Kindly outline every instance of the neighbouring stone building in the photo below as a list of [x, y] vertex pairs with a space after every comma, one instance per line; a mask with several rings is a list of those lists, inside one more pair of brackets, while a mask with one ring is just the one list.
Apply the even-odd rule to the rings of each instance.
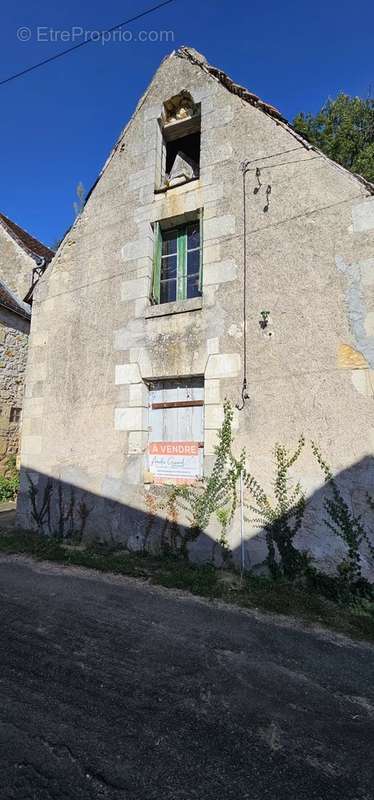
[[40, 275], [53, 256], [53, 252], [32, 237], [4, 215], [0, 213], [0, 472], [6, 470], [10, 456], [17, 456], [18, 449], [25, 376], [33, 290]]
[[[272, 449], [278, 440], [292, 447], [300, 433], [318, 442], [349, 497], [362, 509], [367, 491], [374, 486], [373, 452], [374, 446], [373, 388], [374, 384], [374, 187], [336, 164], [301, 139], [277, 110], [234, 82], [192, 49], [182, 48], [164, 60], [116, 144], [81, 213], [40, 282], [35, 293], [22, 442], [22, 486], [17, 514], [21, 526], [65, 533], [77, 527], [88, 535], [105, 536], [139, 548], [154, 530], [154, 483], [187, 480], [210, 470], [226, 397], [239, 406], [234, 419], [237, 452], [245, 446], [251, 469], [265, 489], [272, 487]], [[305, 448], [296, 469], [310, 500], [299, 542], [325, 563], [334, 562], [341, 546], [322, 523], [322, 475], [309, 446]], [[247, 563], [256, 564], [265, 556], [264, 534], [245, 522]], [[209, 558], [216, 532], [213, 525], [194, 547]], [[239, 521], [235, 517], [229, 533], [232, 550], [239, 548]]]

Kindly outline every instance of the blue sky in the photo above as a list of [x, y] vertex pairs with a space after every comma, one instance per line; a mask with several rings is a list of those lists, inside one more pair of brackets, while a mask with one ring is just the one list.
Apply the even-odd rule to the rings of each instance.
[[[92, 44], [0, 88], [0, 151], [1, 157], [0, 210], [47, 244], [52, 244], [72, 224], [75, 189], [79, 180], [87, 190], [91, 187], [114, 142], [163, 57], [178, 46], [187, 44], [204, 53], [210, 62], [221, 67], [235, 79], [276, 106], [290, 119], [300, 110], [316, 111], [328, 96], [334, 96], [339, 90], [365, 96], [374, 89], [372, 34], [374, 27], [374, 7], [371, 0], [358, 0], [354, 5], [346, 0], [308, 3], [273, 0], [248, 2], [233, 0], [218, 3], [213, 0], [178, 0], [129, 27], [134, 41]], [[108, 0], [104, 3], [93, 0], [65, 0], [64, 5], [44, 0], [19, 0], [3, 9], [0, 36], [0, 80], [68, 47], [68, 41], [49, 41], [47, 30], [70, 31], [73, 26], [87, 30], [103, 30], [155, 4], [150, 0]], [[173, 31], [169, 41], [136, 41], [139, 31]], [[25, 42], [16, 39], [19, 27], [30, 27], [31, 39]]]

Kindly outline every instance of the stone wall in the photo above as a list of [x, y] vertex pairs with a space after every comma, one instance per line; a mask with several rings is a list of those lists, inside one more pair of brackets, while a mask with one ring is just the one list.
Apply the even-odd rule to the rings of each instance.
[[0, 307], [0, 472], [6, 470], [8, 460], [10, 456], [16, 456], [18, 452], [22, 407], [24, 392], [25, 375], [27, 355], [29, 323], [4, 308]]
[[[272, 448], [277, 440], [292, 445], [301, 432], [319, 443], [345, 487], [361, 503], [369, 486], [374, 486], [373, 454], [374, 438], [372, 374], [374, 363], [372, 347], [374, 199], [356, 178], [299, 142], [283, 125], [232, 94], [203, 70], [176, 55], [164, 61], [115, 149], [85, 207], [39, 285], [34, 304], [22, 443], [24, 482], [19, 503], [19, 522], [26, 527], [34, 526], [26, 484], [26, 472], [42, 487], [50, 478], [65, 491], [80, 490], [91, 510], [86, 532], [142, 543], [147, 527], [147, 501], [148, 381], [179, 376], [205, 376], [204, 452], [206, 473], [210, 469], [225, 396], [235, 404], [240, 398], [243, 373], [243, 193], [241, 162], [248, 158], [253, 165], [247, 175], [248, 384], [250, 400], [235, 417], [237, 451], [246, 446], [252, 470], [267, 490], [272, 482]], [[204, 209], [203, 301], [169, 309], [150, 305], [154, 221], [181, 218]], [[160, 159], [159, 124], [163, 103], [186, 88], [201, 107], [201, 159], [199, 180], [155, 194]], [[311, 500], [300, 543], [328, 564], [339, 556], [339, 544], [328, 535], [321, 519], [322, 476], [308, 448], [300, 464], [300, 477]], [[263, 534], [248, 524], [246, 530], [248, 558], [254, 563], [264, 557]], [[239, 546], [239, 525], [236, 519], [229, 536], [233, 550]], [[215, 531], [210, 529], [203, 543], [210, 554]], [[261, 327], [261, 310], [270, 311], [267, 329]], [[254, 170], [261, 166], [260, 190]], [[266, 186], [272, 189], [267, 209]]]
[[32, 272], [36, 262], [19, 246], [1, 224], [0, 226], [0, 274], [2, 279], [6, 284], [16, 295], [21, 300], [23, 300], [31, 286], [32, 282]]

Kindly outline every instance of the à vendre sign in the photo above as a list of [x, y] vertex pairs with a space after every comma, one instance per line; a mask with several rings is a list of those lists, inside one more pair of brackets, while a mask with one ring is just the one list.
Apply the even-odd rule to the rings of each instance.
[[172, 442], [151, 442], [148, 447], [149, 457], [149, 470], [154, 477], [155, 483], [166, 483], [187, 484], [192, 482], [200, 476], [200, 458], [199, 443], [190, 441]]

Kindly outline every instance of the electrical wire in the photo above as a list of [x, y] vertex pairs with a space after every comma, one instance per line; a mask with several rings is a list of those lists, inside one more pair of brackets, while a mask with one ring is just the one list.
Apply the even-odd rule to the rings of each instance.
[[251, 160], [247, 160], [244, 162], [247, 166], [250, 164], [255, 163], [259, 161], [263, 161], [267, 159], [275, 157], [304, 149], [303, 147], [297, 147], [286, 150], [277, 152], [277, 153], [259, 157]]
[[[273, 224], [269, 224], [260, 228], [250, 230], [247, 235], [251, 235], [258, 232], [266, 232], [269, 228], [278, 226], [303, 217], [308, 217], [312, 214], [318, 213], [352, 201], [352, 200], [362, 198], [362, 193], [331, 204], [313, 209], [285, 219]], [[59, 297], [77, 292], [90, 287], [96, 284], [104, 283], [117, 278], [123, 278], [123, 270], [81, 285], [72, 289], [65, 289], [62, 291], [51, 294], [43, 300], [37, 300], [34, 304], [41, 304], [50, 299]], [[244, 234], [231, 234], [221, 238], [221, 242], [231, 241], [235, 239], [242, 238]]]
[[[253, 169], [248, 168], [250, 164], [290, 153], [302, 149], [298, 147], [291, 149], [251, 160], [246, 160], [241, 163], [243, 187], [242, 189], [243, 195], [243, 377], [240, 402], [236, 403], [236, 407], [240, 412], [244, 409], [246, 402], [250, 397], [248, 390], [247, 365], [247, 221], [246, 198], [246, 174], [253, 171], [257, 173], [258, 167]], [[314, 159], [298, 159], [298, 161], [290, 162], [284, 162], [280, 164], [270, 165], [261, 167], [264, 169], [270, 169], [288, 163], [296, 163], [307, 160], [308, 161]]]
[[[319, 160], [323, 159], [323, 156], [316, 155], [309, 158], [299, 159], [291, 161], [276, 163], [277, 164], [263, 165], [260, 170], [273, 169], [277, 167], [299, 163], [308, 163], [314, 160]], [[256, 172], [256, 168], [250, 169], [246, 167], [245, 171], [246, 173], [251, 172]], [[267, 157], [270, 158], [271, 156]]]
[[[321, 206], [278, 221], [279, 222], [270, 223], [260, 227], [249, 230], [248, 236], [258, 233], [262, 233], [267, 231], [271, 228], [277, 227], [288, 223], [289, 222], [305, 217], [306, 218], [312, 215], [335, 207], [347, 203], [349, 203], [353, 200], [362, 198], [362, 194], [358, 194], [335, 202], [325, 206]], [[221, 242], [232, 241], [232, 240], [242, 238], [242, 233], [237, 234], [230, 234], [221, 237]]]
[[[247, 365], [247, 224], [246, 195], [246, 175], [251, 172], [257, 173], [259, 167], [250, 169], [249, 165], [256, 162], [290, 153], [302, 148], [291, 148], [293, 149], [254, 159], [252, 161], [246, 160], [241, 163], [241, 167], [243, 178], [243, 379], [241, 393], [241, 400], [236, 404], [236, 408], [240, 411], [244, 409], [246, 402], [250, 397], [248, 390]], [[305, 217], [347, 201], [343, 200], [325, 207], [304, 212], [286, 220], [281, 220], [276, 223], [252, 230], [250, 234], [266, 231], [271, 227], [281, 225], [293, 219], [297, 219], [301, 217]], [[304, 159], [300, 159], [288, 162], [282, 162], [277, 164], [263, 165], [260, 169], [271, 169], [280, 166], [297, 163], [303, 163], [322, 158], [322, 156], [313, 156], [315, 157]], [[237, 238], [237, 236], [230, 236], [229, 239]], [[272, 191], [269, 185], [268, 190]]]
[[4, 79], [0, 80], [0, 86], [4, 85], [21, 77], [66, 55], [93, 42], [96, 43], [104, 36], [126, 25], [138, 20], [151, 13], [167, 5], [176, 1], [177, 0], [162, 0], [164, 1], [115, 25], [106, 30], [100, 32], [100, 37], [98, 38], [93, 34], [85, 40], [39, 62], [23, 70]]

